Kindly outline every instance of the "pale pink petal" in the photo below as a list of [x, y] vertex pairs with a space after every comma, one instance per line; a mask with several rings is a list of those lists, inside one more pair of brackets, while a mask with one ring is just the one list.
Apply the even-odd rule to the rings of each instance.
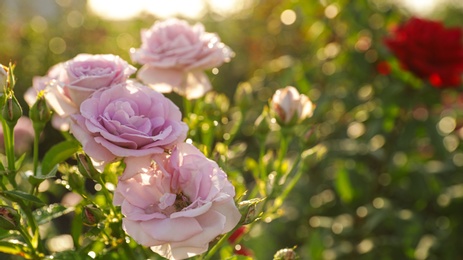
[[210, 82], [207, 76], [204, 72], [200, 71], [194, 71], [188, 73], [186, 83], [184, 87], [176, 89], [178, 90], [176, 91], [180, 93], [178, 94], [184, 95], [188, 99], [196, 99], [203, 96], [205, 93], [212, 89]]
[[126, 166], [123, 173], [121, 177], [121, 180], [126, 180], [131, 178], [138, 173], [147, 172], [151, 164], [152, 158], [151, 154], [146, 156], [136, 157], [126, 157], [124, 160], [124, 164], [125, 162]]
[[[194, 218], [179, 218], [171, 219], [168, 218], [164, 219], [153, 219], [148, 221], [144, 221], [139, 224], [156, 240], [163, 241], [183, 241], [198, 234], [200, 234], [204, 232], [202, 225]], [[129, 231], [129, 235], [131, 234]]]
[[47, 102], [58, 115], [64, 117], [78, 112], [78, 107], [68, 98], [64, 95], [62, 87], [58, 82], [52, 80], [46, 89], [45, 93], [45, 97]]
[[137, 75], [137, 78], [157, 91], [163, 93], [167, 93], [172, 91], [172, 89], [181, 85], [183, 81], [185, 76], [183, 71], [174, 69], [167, 69], [159, 68], [148, 65], [144, 65], [139, 71]]
[[144, 246], [154, 246], [165, 243], [163, 241], [159, 241], [154, 239], [154, 238], [149, 235], [150, 231], [151, 230], [146, 230], [140, 223], [142, 222], [137, 221], [133, 221], [129, 219], [125, 218], [123, 220], [123, 229], [135, 240], [140, 244]]

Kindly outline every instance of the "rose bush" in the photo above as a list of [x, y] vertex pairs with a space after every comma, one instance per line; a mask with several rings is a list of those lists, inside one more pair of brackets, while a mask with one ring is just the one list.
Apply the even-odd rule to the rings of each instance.
[[419, 77], [428, 80], [434, 87], [448, 87], [460, 85], [463, 71], [463, 30], [457, 27], [453, 28], [445, 28], [441, 22], [433, 21], [412, 17], [409, 21], [397, 28], [389, 38], [385, 39], [385, 43], [390, 50], [397, 56], [403, 68], [413, 73]]
[[142, 245], [151, 247], [153, 251], [169, 259], [182, 259], [203, 253], [208, 249], [209, 242], [219, 235], [231, 231], [242, 217], [234, 203], [235, 189], [228, 180], [226, 173], [221, 170], [215, 162], [208, 159], [195, 147], [186, 143], [181, 143], [174, 148], [171, 155], [155, 155], [155, 162], [148, 171], [135, 174], [132, 178], [125, 180], [120, 180], [115, 191], [114, 204], [120, 205], [123, 216], [123, 228], [134, 239]]
[[205, 32], [204, 26], [199, 23], [191, 27], [186, 21], [175, 19], [169, 19], [161, 22], [156, 22], [150, 29], [141, 31], [142, 44], [139, 49], [131, 49], [131, 56], [133, 61], [143, 65], [137, 75], [140, 80], [157, 90], [164, 93], [174, 91], [184, 96], [189, 99], [194, 99], [203, 96], [205, 92], [211, 89], [211, 85], [207, 76], [203, 71], [209, 69], [219, 66], [223, 63], [229, 61], [232, 55], [231, 49], [221, 42], [219, 37], [215, 34]]
[[146, 86], [133, 81], [128, 81], [96, 92], [80, 105], [80, 113], [72, 116], [71, 132], [82, 145], [85, 152], [94, 160], [102, 165], [120, 158], [125, 158], [126, 172], [132, 173], [123, 177], [128, 178], [141, 168], [148, 168], [151, 163], [151, 154], [163, 153], [165, 149], [170, 149], [176, 144], [183, 141], [186, 137], [188, 128], [186, 124], [182, 122], [182, 116], [180, 110], [173, 102], [157, 92]]

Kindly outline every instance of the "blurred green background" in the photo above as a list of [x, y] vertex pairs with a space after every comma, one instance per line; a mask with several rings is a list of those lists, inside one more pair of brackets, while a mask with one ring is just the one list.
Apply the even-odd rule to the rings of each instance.
[[[270, 259], [279, 248], [298, 246], [296, 250], [302, 259], [463, 259], [463, 168], [462, 125], [463, 103], [460, 89], [438, 90], [399, 69], [391, 53], [387, 50], [382, 41], [392, 28], [417, 14], [401, 5], [383, 0], [290, 0], [250, 0], [239, 4], [243, 9], [227, 14], [217, 11], [211, 3], [200, 17], [182, 17], [193, 23], [201, 21], [209, 32], [215, 32], [236, 54], [232, 61], [209, 73], [215, 90], [231, 99], [232, 105], [247, 100], [251, 102], [240, 135], [232, 145], [248, 147], [243, 157], [256, 155], [253, 122], [276, 89], [292, 84], [318, 104], [313, 119], [318, 145], [323, 148], [317, 160], [307, 161], [304, 175], [281, 209], [282, 218], [263, 220], [244, 238], [243, 245], [253, 250], [256, 259]], [[42, 0], [38, 1], [0, 0], [0, 63], [16, 62], [18, 82], [15, 91], [23, 107], [27, 107], [22, 97], [34, 77], [44, 75], [52, 65], [72, 58], [81, 53], [113, 53], [130, 62], [129, 49], [140, 46], [140, 29], [150, 27], [160, 16], [144, 12], [123, 20], [106, 19], [95, 14], [85, 1], [67, 0]], [[463, 26], [463, 9], [457, 1], [438, 1], [438, 5], [421, 15], [442, 21], [449, 26]], [[42, 151], [61, 140], [51, 126], [43, 140]], [[247, 180], [250, 174], [242, 160], [230, 160], [231, 168], [237, 169]], [[380, 75], [375, 67], [384, 60], [392, 63], [391, 75]], [[240, 91], [239, 100], [233, 100], [237, 87]], [[169, 94], [173, 100], [180, 101], [176, 95]], [[153, 11], [159, 1], [152, 1]], [[108, 9], [112, 2], [107, 0]]]

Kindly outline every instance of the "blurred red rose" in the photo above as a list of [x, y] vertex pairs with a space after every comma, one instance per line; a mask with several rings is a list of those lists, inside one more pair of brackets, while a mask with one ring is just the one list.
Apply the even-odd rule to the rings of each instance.
[[397, 56], [403, 68], [413, 73], [419, 77], [428, 80], [434, 87], [455, 87], [461, 84], [463, 69], [463, 32], [462, 28], [445, 28], [443, 24], [439, 22], [415, 18], [411, 18], [408, 22], [398, 27], [390, 38], [385, 39], [385, 43], [390, 50]]
[[241, 226], [233, 232], [233, 234], [228, 238], [228, 242], [233, 245], [234, 245], [234, 252], [236, 255], [240, 255], [252, 257], [254, 255], [253, 254], [252, 250], [249, 249], [241, 244], [236, 244], [241, 237], [248, 231], [246, 226]]

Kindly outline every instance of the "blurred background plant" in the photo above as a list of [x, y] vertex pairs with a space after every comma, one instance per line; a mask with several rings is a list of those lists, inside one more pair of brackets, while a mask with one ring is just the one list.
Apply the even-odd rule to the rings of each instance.
[[[236, 243], [235, 249], [249, 248], [256, 259], [271, 259], [281, 248], [291, 248], [303, 259], [457, 259], [463, 256], [462, 240], [463, 222], [460, 212], [463, 202], [463, 193], [462, 104], [461, 87], [452, 89], [438, 89], [400, 68], [399, 63], [383, 42], [393, 29], [415, 15], [442, 21], [446, 26], [463, 27], [463, 8], [460, 1], [400, 1], [364, 0], [357, 1], [331, 0], [289, 1], [269, 0], [237, 1], [227, 7], [220, 1], [192, 1], [184, 11], [146, 1], [62, 0], [32, 1], [2, 0], [0, 4], [0, 28], [3, 38], [0, 42], [0, 63], [7, 64], [10, 60], [17, 64], [15, 93], [26, 114], [28, 110], [22, 96], [31, 85], [33, 76], [44, 75], [52, 65], [69, 59], [80, 53], [113, 53], [130, 62], [129, 49], [140, 45], [140, 29], [150, 27], [155, 20], [174, 15], [193, 22], [201, 21], [209, 32], [215, 32], [236, 53], [232, 61], [208, 72], [214, 89], [204, 97], [191, 103], [191, 113], [184, 116], [190, 127], [189, 137], [205, 154], [219, 163], [229, 175], [242, 199], [260, 197], [276, 187], [278, 195], [256, 205], [258, 211], [265, 206], [271, 211], [249, 226]], [[288, 140], [288, 151], [281, 151], [280, 133], [286, 133], [274, 122], [261, 118], [275, 90], [293, 85], [317, 105], [313, 116], [291, 130], [301, 137]], [[85, 181], [79, 174], [77, 179], [44, 180], [39, 187], [40, 198], [48, 204], [76, 205], [76, 194], [68, 191], [85, 187], [91, 193], [106, 188], [105, 182], [116, 184], [114, 180]], [[70, 230], [71, 214], [63, 214], [48, 228], [48, 237], [43, 237], [51, 251], [65, 251], [74, 245], [79, 228]], [[289, 182], [282, 181], [283, 186], [265, 187], [278, 173], [273, 170], [280, 169], [288, 173], [300, 158], [300, 177], [282, 205], [277, 198]], [[41, 139], [40, 151], [41, 157], [54, 145], [66, 139], [47, 124]], [[97, 196], [95, 204], [101, 208], [109, 199]], [[169, 98], [182, 105], [181, 98], [175, 94], [167, 94]], [[74, 213], [80, 216], [92, 211], [82, 207]], [[180, 1], [168, 1], [175, 5], [188, 5]], [[282, 152], [286, 155], [279, 161], [277, 155]], [[104, 223], [118, 232], [113, 223]], [[268, 179], [256, 178], [260, 174]]]

